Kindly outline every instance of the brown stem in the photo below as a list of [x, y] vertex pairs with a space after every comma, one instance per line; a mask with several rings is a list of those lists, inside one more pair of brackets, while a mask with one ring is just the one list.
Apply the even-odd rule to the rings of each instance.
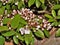
[[38, 11], [39, 14], [42, 13], [52, 14], [49, 12], [44, 10], [42, 11]]
[[49, 1], [51, 0], [47, 0], [48, 2], [51, 6], [52, 8], [53, 4]]

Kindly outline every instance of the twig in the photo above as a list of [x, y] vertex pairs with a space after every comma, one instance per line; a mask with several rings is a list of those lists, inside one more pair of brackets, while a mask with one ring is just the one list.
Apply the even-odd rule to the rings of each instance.
[[54, 28], [54, 26], [50, 32], [50, 35], [53, 35], [56, 31], [57, 28]]
[[45, 10], [41, 11], [38, 11], [39, 15], [41, 13], [44, 13], [51, 14], [51, 13]]
[[48, 2], [51, 6], [52, 8], [53, 4], [48, 0], [47, 0]]

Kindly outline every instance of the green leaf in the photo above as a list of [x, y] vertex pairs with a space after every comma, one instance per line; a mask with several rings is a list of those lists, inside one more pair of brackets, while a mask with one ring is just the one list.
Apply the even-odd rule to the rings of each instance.
[[23, 19], [20, 15], [20, 23], [24, 25], [25, 25], [28, 23], [24, 20], [26, 19]]
[[23, 27], [24, 27], [24, 26], [21, 22], [17, 28], [18, 33], [20, 30], [19, 29]]
[[56, 32], [56, 37], [60, 37], [60, 27]]
[[37, 1], [34, 3], [36, 3], [36, 7], [39, 8], [41, 4], [39, 0], [35, 0]]
[[12, 19], [8, 18], [4, 18], [3, 20], [3, 24], [6, 24]]
[[56, 20], [55, 22], [55, 26], [58, 26], [58, 22]]
[[5, 7], [3, 5], [0, 9], [0, 15], [3, 15], [4, 13]]
[[24, 7], [24, 2], [21, 0], [18, 2], [18, 9], [22, 9], [20, 8]]
[[0, 37], [0, 45], [4, 45], [5, 42], [5, 38], [1, 36]]
[[33, 38], [31, 34], [26, 34], [25, 36], [24, 34], [25, 40], [26, 45], [29, 45], [33, 40]]
[[20, 20], [20, 15], [18, 14], [17, 13], [13, 19], [12, 19], [11, 23], [11, 27], [15, 29], [18, 27]]
[[58, 15], [60, 15], [60, 10], [58, 10]]
[[28, 3], [29, 8], [30, 7], [34, 4], [35, 0], [31, 1], [33, 0], [29, 0]]
[[0, 0], [0, 7], [2, 7], [2, 3], [3, 4]]
[[55, 17], [56, 17], [56, 13], [55, 10], [52, 10], [52, 16]]
[[16, 32], [16, 35], [19, 40], [24, 41], [23, 35], [22, 37], [21, 34]]
[[21, 4], [19, 1], [18, 5], [18, 9], [21, 9], [22, 5], [22, 1]]
[[16, 5], [12, 5], [12, 9], [17, 9], [17, 6]]
[[51, 15], [47, 14], [44, 15], [44, 16], [50, 19], [54, 19], [53, 18]]
[[10, 9], [10, 5], [8, 4], [6, 4], [6, 9], [9, 10]]
[[30, 45], [34, 45], [34, 37], [32, 37], [32, 39]]
[[13, 40], [15, 44], [19, 44], [19, 42], [16, 36], [13, 36]]
[[43, 38], [45, 38], [44, 33], [40, 30], [39, 30], [33, 33], [38, 37]]
[[48, 22], [54, 22], [56, 20], [54, 19], [49, 19]]
[[43, 10], [47, 8], [43, 3], [41, 6]]
[[60, 15], [59, 15], [55, 17], [57, 18], [55, 19], [60, 19]]
[[58, 22], [56, 21], [55, 20], [52, 24], [52, 26], [58, 26]]
[[11, 36], [15, 34], [15, 31], [12, 30], [7, 32], [2, 33], [3, 36], [7, 36], [7, 37]]
[[45, 0], [40, 0], [40, 2], [44, 4]]
[[55, 5], [51, 8], [56, 10], [59, 9], [60, 9], [60, 5]]
[[50, 36], [49, 31], [48, 30], [44, 30], [44, 32], [45, 36], [49, 38]]
[[8, 31], [10, 29], [6, 26], [0, 26], [0, 32], [4, 31]]

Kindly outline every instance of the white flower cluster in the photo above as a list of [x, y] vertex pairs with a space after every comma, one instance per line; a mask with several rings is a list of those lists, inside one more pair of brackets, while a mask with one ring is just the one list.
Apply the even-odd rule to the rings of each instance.
[[23, 7], [21, 11], [22, 16], [25, 20], [29, 20], [34, 18], [35, 16], [31, 10], [26, 8], [24, 9]]
[[30, 34], [30, 30], [29, 29], [21, 28], [19, 29], [22, 35], [25, 34]]
[[44, 30], [45, 27], [48, 31], [49, 30], [52, 28], [51, 23], [50, 23], [45, 19], [43, 19], [43, 26], [42, 30]]

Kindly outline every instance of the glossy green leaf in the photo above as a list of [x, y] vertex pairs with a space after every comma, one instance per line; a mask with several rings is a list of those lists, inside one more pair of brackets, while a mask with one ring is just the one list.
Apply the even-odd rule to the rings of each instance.
[[30, 45], [34, 45], [34, 42], [35, 40], [33, 36], [30, 44]]
[[59, 37], [60, 35], [60, 27], [56, 32], [56, 37]]
[[43, 38], [45, 38], [44, 33], [40, 30], [39, 30], [33, 33], [38, 37]]
[[30, 7], [34, 4], [35, 0], [31, 1], [33, 0], [29, 0], [28, 3], [29, 8]]
[[19, 33], [16, 33], [17, 38], [22, 41], [24, 41], [24, 40], [23, 36]]
[[26, 19], [23, 19], [21, 16], [20, 18], [20, 22], [21, 24], [26, 25], [28, 23], [24, 20]]
[[55, 17], [56, 17], [56, 13], [55, 10], [52, 10], [52, 16]]
[[16, 36], [13, 36], [13, 40], [15, 44], [19, 44], [19, 42]]
[[58, 26], [58, 22], [56, 20], [55, 25], [56, 26]]
[[40, 2], [44, 4], [45, 0], [40, 0]]
[[18, 5], [18, 9], [21, 9], [22, 5], [22, 2], [19, 2]]
[[18, 9], [22, 9], [20, 8], [24, 7], [24, 2], [20, 0], [20, 2], [18, 2]]
[[50, 37], [49, 31], [48, 30], [44, 30], [44, 33], [46, 37]]
[[48, 22], [54, 22], [56, 20], [54, 19], [49, 19]]
[[58, 26], [58, 22], [55, 21], [50, 25], [54, 26]]
[[32, 42], [30, 41], [33, 41], [33, 39], [32, 35], [28, 34], [26, 34], [25, 36], [24, 34], [25, 40], [26, 45], [28, 45]]
[[10, 29], [6, 26], [0, 26], [0, 32], [4, 31], [8, 31]]
[[60, 19], [60, 15], [59, 15], [55, 17], [57, 18], [55, 19]]
[[0, 36], [0, 45], [4, 45], [5, 41], [5, 38], [2, 36]]
[[60, 5], [55, 5], [51, 8], [53, 9], [57, 10], [55, 9], [60, 9]]
[[7, 18], [3, 19], [3, 24], [7, 24], [11, 19], [10, 18]]
[[35, 0], [37, 1], [34, 3], [36, 3], [36, 7], [39, 8], [41, 4], [39, 0]]
[[41, 6], [43, 10], [47, 8], [43, 3]]
[[54, 19], [53, 18], [51, 15], [47, 14], [44, 15], [44, 16], [50, 19]]
[[20, 30], [19, 29], [25, 26], [23, 25], [25, 24], [20, 23], [18, 27], [17, 28], [18, 33]]
[[11, 27], [15, 29], [18, 27], [20, 20], [20, 15], [18, 14], [17, 13], [13, 19], [12, 19], [11, 23]]
[[0, 9], [0, 15], [3, 15], [4, 13], [5, 7], [3, 5]]
[[11, 36], [15, 34], [15, 31], [11, 30], [12, 31], [8, 31], [1, 34], [4, 36], [8, 36], [7, 37]]
[[60, 15], [60, 10], [58, 10], [58, 15]]

